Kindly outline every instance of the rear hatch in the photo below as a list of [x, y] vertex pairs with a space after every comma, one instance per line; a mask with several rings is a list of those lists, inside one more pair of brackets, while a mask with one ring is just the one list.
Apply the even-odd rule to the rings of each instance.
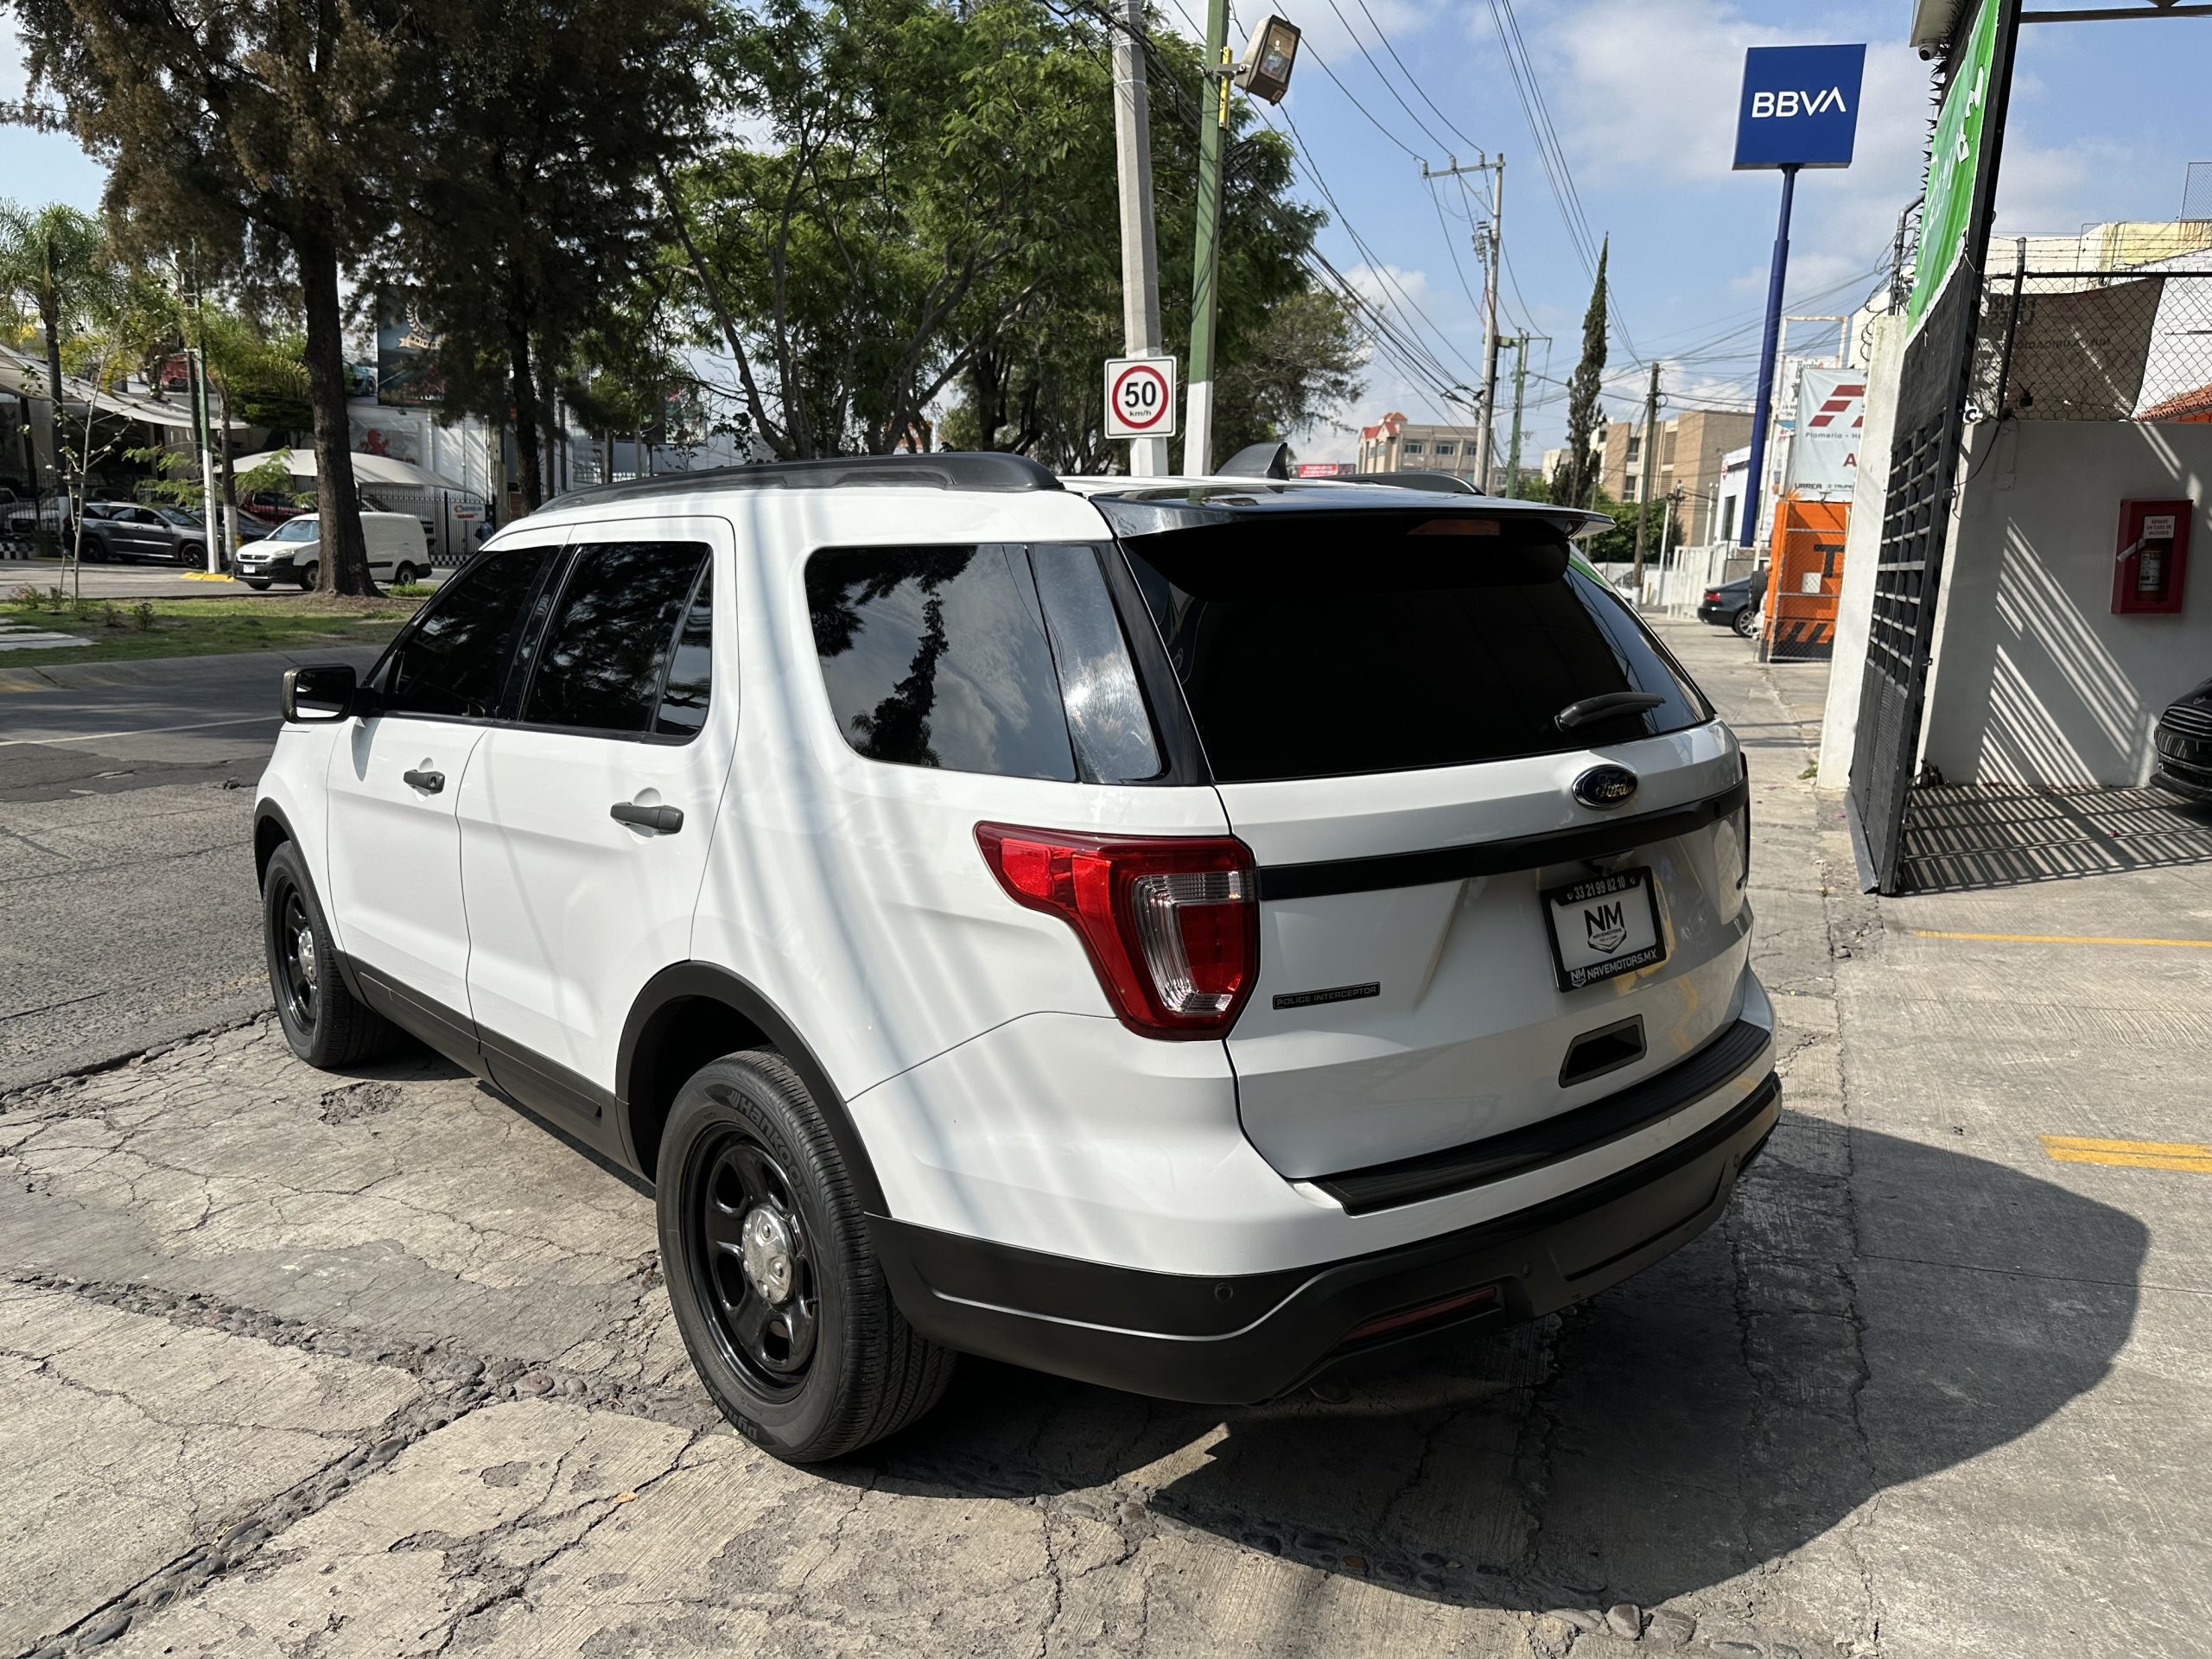
[[1746, 808], [1738, 746], [1679, 666], [1567, 542], [1587, 515], [1381, 491], [1305, 489], [1104, 501], [1233, 827], [1260, 866], [1260, 980], [1229, 1041], [1246, 1135], [1282, 1175], [1333, 1175], [1464, 1145], [1574, 1109], [1685, 1059], [1735, 1021], [1748, 949]]

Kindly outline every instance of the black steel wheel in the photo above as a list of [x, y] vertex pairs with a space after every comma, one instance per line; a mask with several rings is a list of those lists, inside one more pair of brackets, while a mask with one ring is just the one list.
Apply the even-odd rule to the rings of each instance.
[[276, 970], [272, 982], [281, 1007], [300, 1028], [312, 1030], [317, 1020], [316, 989], [320, 969], [312, 927], [302, 894], [297, 887], [287, 880], [281, 898], [281, 912], [271, 943]]
[[788, 1396], [803, 1385], [817, 1347], [820, 1289], [807, 1226], [790, 1177], [760, 1139], [742, 1129], [731, 1129], [696, 1142], [688, 1162], [683, 1202], [687, 1224], [695, 1230], [686, 1265], [700, 1279], [696, 1294], [714, 1315], [714, 1329], [726, 1361], [746, 1373], [753, 1388], [764, 1396]]
[[664, 1277], [678, 1329], [703, 1384], [725, 1415], [751, 1440], [786, 1461], [806, 1463], [840, 1457], [906, 1426], [933, 1407], [949, 1382], [954, 1357], [916, 1334], [893, 1304], [839, 1152], [808, 1090], [780, 1053], [755, 1049], [710, 1062], [684, 1084], [670, 1111], [658, 1154], [657, 1211]]
[[396, 1033], [378, 1014], [353, 997], [338, 967], [336, 949], [296, 844], [287, 841], [274, 851], [264, 871], [263, 890], [264, 941], [270, 986], [280, 1025], [294, 1053], [320, 1069], [353, 1065], [388, 1046]]

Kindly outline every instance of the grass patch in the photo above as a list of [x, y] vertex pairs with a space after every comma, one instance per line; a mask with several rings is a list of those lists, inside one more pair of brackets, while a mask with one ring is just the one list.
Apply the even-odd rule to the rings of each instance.
[[122, 604], [92, 599], [74, 603], [59, 588], [15, 588], [1, 616], [48, 631], [79, 634], [86, 641], [83, 646], [0, 652], [0, 666], [153, 658], [275, 650], [299, 652], [327, 646], [381, 645], [419, 606], [419, 598], [359, 599], [315, 594], [262, 598], [155, 599]]

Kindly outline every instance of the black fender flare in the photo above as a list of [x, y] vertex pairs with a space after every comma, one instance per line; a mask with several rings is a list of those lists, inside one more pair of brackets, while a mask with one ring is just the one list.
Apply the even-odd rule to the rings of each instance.
[[[855, 1195], [867, 1214], [888, 1215], [882, 1190], [865, 1144], [845, 1104], [816, 1055], [782, 1012], [757, 988], [730, 969], [704, 962], [689, 961], [662, 969], [640, 990], [624, 1024], [616, 1064], [616, 1093], [621, 1117], [620, 1130], [626, 1160], [634, 1169], [642, 1164], [633, 1128], [632, 1103], [652, 1086], [653, 1052], [648, 1041], [658, 1020], [677, 1003], [707, 999], [728, 1006], [759, 1029], [796, 1071], [810, 1095], [842, 1160]], [[653, 1170], [639, 1168], [648, 1181], [654, 1178]]]
[[300, 839], [284, 810], [272, 801], [264, 799], [257, 804], [254, 819], [254, 840], [257, 883], [257, 888], [265, 879], [268, 855], [262, 851], [262, 829], [264, 824], [273, 823], [283, 830], [283, 839], [296, 842]]

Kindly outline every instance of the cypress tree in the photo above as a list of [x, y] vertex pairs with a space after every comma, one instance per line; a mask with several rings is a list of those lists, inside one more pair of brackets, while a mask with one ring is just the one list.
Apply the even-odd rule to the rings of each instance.
[[1592, 293], [1586, 313], [1581, 357], [1569, 380], [1566, 451], [1553, 479], [1552, 498], [1554, 502], [1574, 506], [1590, 505], [1598, 480], [1591, 450], [1602, 412], [1599, 406], [1600, 383], [1606, 359], [1608, 238], [1601, 247]]

